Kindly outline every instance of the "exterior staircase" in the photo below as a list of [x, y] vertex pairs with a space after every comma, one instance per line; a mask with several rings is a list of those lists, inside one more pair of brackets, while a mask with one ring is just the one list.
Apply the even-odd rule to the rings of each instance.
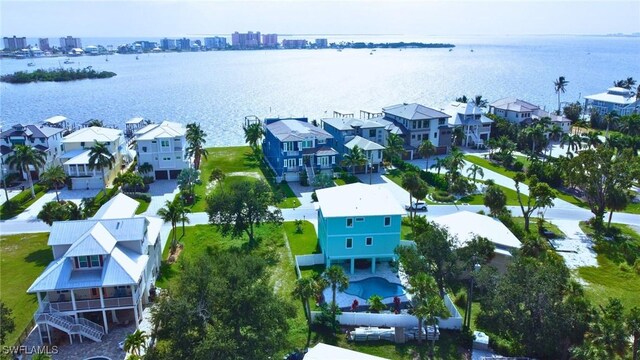
[[315, 175], [314, 171], [313, 166], [310, 165], [306, 165], [305, 168], [307, 174], [308, 182], [309, 184], [313, 184], [315, 179]]
[[97, 342], [100, 342], [105, 333], [102, 326], [83, 318], [78, 318], [76, 321], [75, 317], [69, 316], [52, 309], [50, 305], [47, 304], [35, 314], [34, 319], [37, 324], [47, 324], [63, 331], [71, 335], [80, 335]]

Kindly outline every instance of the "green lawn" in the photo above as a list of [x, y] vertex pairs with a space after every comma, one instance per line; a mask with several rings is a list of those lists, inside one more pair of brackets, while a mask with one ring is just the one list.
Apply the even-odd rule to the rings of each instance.
[[464, 155], [464, 159], [470, 162], [490, 170], [513, 179], [514, 175], [515, 177], [516, 172], [506, 169], [500, 165], [495, 164], [488, 160], [477, 156], [471, 155]]
[[337, 186], [341, 186], [346, 184], [346, 183], [343, 179], [337, 178], [339, 179], [335, 179], [334, 181]]
[[[238, 178], [258, 178], [267, 180], [274, 192], [279, 191], [283, 194], [283, 200], [277, 205], [282, 208], [293, 208], [301, 205], [293, 192], [287, 184], [276, 184], [270, 169], [261, 162], [256, 160], [250, 147], [243, 146], [241, 147], [222, 147], [208, 148], [208, 160], [203, 159], [200, 167], [202, 184], [195, 187], [196, 201], [191, 208], [191, 212], [200, 212], [205, 211], [206, 205], [205, 197], [209, 186], [209, 176], [212, 170], [219, 167], [226, 175]], [[226, 184], [229, 179], [225, 179]]]
[[[555, 235], [551, 238], [565, 238], [566, 236], [557, 226], [547, 221], [544, 221], [543, 226], [544, 229], [552, 232]], [[530, 229], [532, 233], [537, 231], [537, 217], [533, 216], [530, 219]], [[524, 229], [524, 217], [512, 217], [513, 221], [523, 229]]]
[[290, 221], [282, 223], [287, 236], [291, 250], [293, 256], [309, 254], [317, 254], [321, 253], [316, 234], [315, 229], [311, 223], [307, 221], [303, 221], [301, 227], [302, 233], [297, 232], [297, 227], [295, 222]]
[[150, 204], [150, 202], [149, 202], [144, 199], [137, 198], [135, 199], [139, 204], [139, 206], [137, 210], [136, 209], [136, 214], [140, 214], [146, 211], [147, 211], [148, 208]]
[[13, 345], [19, 336], [32, 319], [38, 305], [36, 296], [25, 293], [28, 288], [52, 260], [52, 251], [47, 245], [48, 233], [33, 233], [35, 234], [3, 235], [0, 241], [0, 299], [12, 310], [15, 324], [15, 331], [7, 336], [5, 345]]
[[[471, 195], [468, 195], [459, 199], [457, 202], [459, 204], [463, 203], [467, 203], [471, 205], [484, 205], [484, 194], [475, 194]], [[517, 191], [513, 190], [500, 185], [496, 185], [500, 187], [505, 194], [507, 198], [506, 206], [515, 206], [519, 205], [517, 197]], [[522, 200], [524, 204], [528, 200], [528, 196], [522, 194]]]
[[[42, 197], [48, 191], [45, 190], [35, 193], [36, 196], [23, 204], [19, 206], [13, 211], [5, 211], [5, 204], [0, 205], [0, 220], [5, 220], [10, 219], [22, 213], [23, 212], [36, 201]], [[23, 194], [31, 193], [30, 189], [26, 189], [15, 197], [19, 197]], [[13, 200], [16, 198], [12, 199]]]
[[584, 222], [580, 222], [581, 229], [588, 235], [594, 237], [595, 244], [594, 248], [597, 253], [598, 267], [582, 267], [578, 269], [578, 275], [590, 284], [585, 286], [587, 295], [593, 302], [604, 305], [609, 297], [617, 297], [622, 301], [626, 309], [638, 305], [638, 295], [640, 291], [640, 274], [633, 269], [633, 261], [640, 258], [640, 235], [630, 226], [622, 224], [612, 224], [613, 232], [606, 238], [601, 239], [596, 236], [594, 230]]
[[640, 214], [640, 203], [629, 203], [623, 212], [627, 213]]

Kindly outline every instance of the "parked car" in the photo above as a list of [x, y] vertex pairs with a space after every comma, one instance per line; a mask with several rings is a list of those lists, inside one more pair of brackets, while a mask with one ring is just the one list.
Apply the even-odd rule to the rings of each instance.
[[427, 204], [423, 201], [415, 201], [417, 202], [413, 202], [409, 205], [406, 205], [405, 208], [407, 210], [412, 210], [410, 211], [416, 210], [427, 211]]

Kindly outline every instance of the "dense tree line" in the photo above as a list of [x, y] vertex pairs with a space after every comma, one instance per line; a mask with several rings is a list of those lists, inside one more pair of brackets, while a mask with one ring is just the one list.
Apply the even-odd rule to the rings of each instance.
[[85, 79], [97, 79], [110, 78], [117, 75], [116, 73], [107, 71], [96, 71], [91, 66], [80, 69], [73, 69], [57, 68], [45, 70], [46, 69], [38, 69], [32, 72], [20, 71], [10, 74], [1, 76], [0, 81], [17, 84], [35, 82], [61, 82]]

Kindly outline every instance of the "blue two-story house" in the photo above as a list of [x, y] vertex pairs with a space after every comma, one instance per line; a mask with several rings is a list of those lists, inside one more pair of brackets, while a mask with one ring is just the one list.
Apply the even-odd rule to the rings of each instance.
[[388, 190], [380, 186], [355, 183], [347, 185], [317, 190], [317, 194], [319, 206], [318, 213], [318, 232], [319, 242], [327, 267], [337, 264], [349, 266], [350, 272], [354, 273], [356, 260], [364, 260], [370, 263], [371, 271], [375, 272], [377, 262], [396, 260], [395, 249], [400, 244], [401, 232], [401, 216], [407, 213]]
[[264, 124], [265, 135], [262, 148], [265, 158], [275, 173], [277, 181], [299, 181], [301, 171], [306, 173], [311, 183], [315, 175], [321, 173], [327, 173], [332, 174], [332, 169], [336, 164], [338, 152], [333, 147], [333, 137], [326, 131], [308, 122], [307, 118], [289, 118], [287, 119], [265, 119]]
[[360, 147], [363, 151], [368, 161], [366, 165], [355, 169], [355, 173], [362, 172], [378, 172], [382, 160], [382, 156], [387, 137], [389, 132], [386, 128], [385, 124], [368, 119], [360, 119], [344, 117], [338, 118], [328, 118], [322, 119], [322, 127], [334, 137], [335, 148], [339, 154], [338, 161], [341, 162], [344, 155], [348, 154], [356, 146]]

